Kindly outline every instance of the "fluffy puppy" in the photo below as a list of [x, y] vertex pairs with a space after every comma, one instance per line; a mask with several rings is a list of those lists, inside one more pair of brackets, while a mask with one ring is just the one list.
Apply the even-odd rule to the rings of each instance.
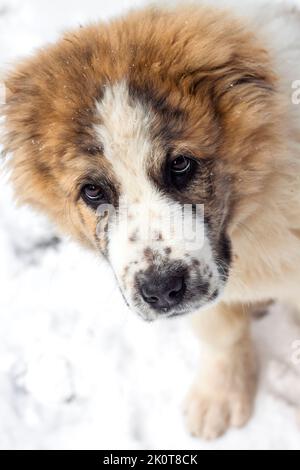
[[[95, 24], [67, 34], [56, 44], [46, 47], [11, 71], [6, 78], [5, 134], [4, 141], [5, 151], [11, 154], [10, 164], [17, 197], [46, 213], [63, 229], [79, 241], [107, 258], [113, 269], [126, 303], [147, 321], [195, 312], [193, 320], [205, 351], [205, 362], [187, 401], [187, 420], [192, 433], [210, 439], [221, 435], [229, 426], [243, 426], [250, 417], [255, 391], [256, 368], [249, 331], [249, 312], [253, 304], [278, 299], [299, 305], [300, 256], [299, 111], [292, 103], [292, 79], [297, 79], [300, 54], [300, 17], [297, 11], [278, 8], [271, 4], [250, 12], [250, 20], [244, 20], [230, 10], [195, 5], [172, 8], [153, 7], [134, 12], [106, 24]], [[175, 236], [174, 223], [182, 219], [180, 210], [184, 205], [192, 208], [192, 224], [202, 235], [191, 242], [186, 236]]]

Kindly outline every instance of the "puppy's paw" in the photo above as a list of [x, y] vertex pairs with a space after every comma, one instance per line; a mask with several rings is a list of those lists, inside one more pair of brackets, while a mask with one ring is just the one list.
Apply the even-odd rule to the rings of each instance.
[[223, 393], [222, 390], [202, 390], [198, 383], [192, 387], [185, 403], [185, 410], [187, 425], [189, 430], [193, 436], [202, 438], [208, 440], [212, 440], [221, 436], [231, 427], [243, 427], [251, 417], [253, 405], [253, 399], [252, 395], [241, 390], [233, 390], [228, 393]]

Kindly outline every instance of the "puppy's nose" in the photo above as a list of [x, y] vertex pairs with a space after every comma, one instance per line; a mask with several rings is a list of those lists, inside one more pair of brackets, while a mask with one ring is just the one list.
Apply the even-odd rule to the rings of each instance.
[[161, 312], [166, 312], [177, 305], [182, 301], [186, 289], [185, 278], [183, 274], [177, 274], [172, 275], [160, 274], [144, 275], [139, 284], [141, 294], [145, 302], [147, 302], [153, 309], [163, 311]]

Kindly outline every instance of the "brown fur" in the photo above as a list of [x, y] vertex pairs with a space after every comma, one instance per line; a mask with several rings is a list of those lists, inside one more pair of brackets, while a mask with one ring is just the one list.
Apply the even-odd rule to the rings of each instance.
[[[78, 183], [82, 175], [91, 172], [104, 172], [112, 179], [93, 132], [95, 100], [101, 96], [104, 86], [127, 78], [133, 94], [137, 95], [157, 112], [157, 124], [153, 132], [176, 150], [184, 149], [188, 140], [189, 148], [197, 157], [214, 161], [204, 179], [214, 172], [213, 183], [217, 201], [225, 195], [228, 186], [233, 188], [231, 201], [257, 193], [262, 186], [270, 168], [266, 147], [276, 144], [276, 80], [270, 68], [267, 53], [251, 34], [230, 18], [210, 10], [197, 14], [188, 9], [163, 13], [153, 8], [105, 25], [97, 24], [66, 35], [58, 44], [46, 48], [17, 67], [7, 78], [7, 105], [5, 110], [7, 125], [6, 150], [14, 152], [13, 177], [19, 199], [27, 201], [48, 212], [53, 219], [83, 242], [94, 245], [95, 226], [93, 217], [77, 198]], [[209, 201], [215, 221], [217, 206], [208, 191], [211, 183], [206, 181], [191, 190], [190, 200]]]

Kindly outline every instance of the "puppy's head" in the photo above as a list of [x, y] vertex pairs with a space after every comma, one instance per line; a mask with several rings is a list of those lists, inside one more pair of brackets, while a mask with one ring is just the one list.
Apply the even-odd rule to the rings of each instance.
[[7, 103], [4, 111], [6, 123], [5, 149], [12, 154], [12, 174], [18, 197], [45, 211], [62, 227], [83, 243], [104, 254], [111, 264], [127, 303], [146, 319], [182, 314], [205, 306], [221, 295], [229, 273], [232, 260], [232, 241], [230, 235], [240, 209], [247, 206], [264, 185], [271, 159], [269, 149], [276, 139], [276, 113], [274, 77], [270, 71], [267, 54], [254, 37], [237, 22], [224, 14], [209, 9], [162, 11], [148, 9], [104, 25], [91, 26], [66, 35], [58, 44], [47, 48], [17, 67], [6, 79]]

